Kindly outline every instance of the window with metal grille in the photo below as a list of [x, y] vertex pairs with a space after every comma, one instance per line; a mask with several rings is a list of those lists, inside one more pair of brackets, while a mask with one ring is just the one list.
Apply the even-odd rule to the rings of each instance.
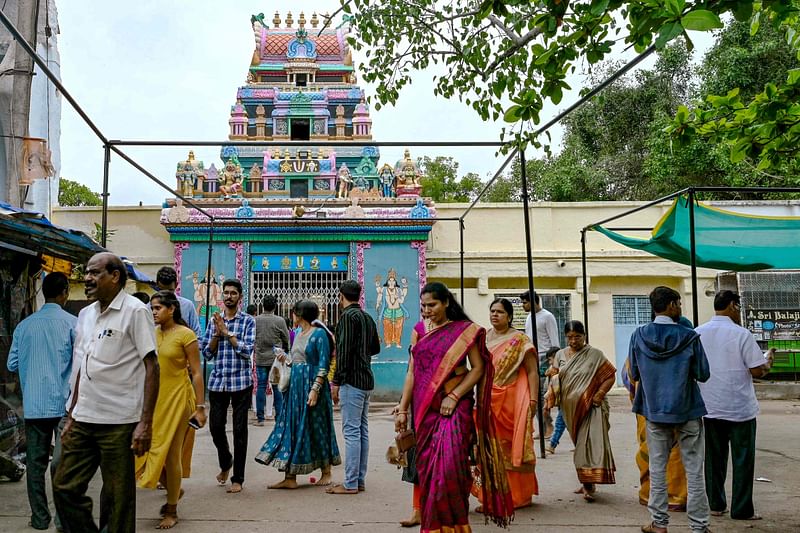
[[347, 271], [337, 272], [251, 272], [251, 278], [250, 293], [251, 303], [256, 304], [261, 313], [264, 296], [270, 294], [276, 297], [278, 304], [276, 314], [283, 317], [289, 317], [296, 302], [305, 299], [312, 299], [325, 313], [325, 322], [331, 328], [335, 327], [340, 313], [338, 296], [341, 283], [349, 279]]
[[781, 310], [800, 309], [800, 272], [777, 272], [761, 272], [741, 273], [737, 274], [738, 282], [738, 291], [742, 299], [743, 306], [747, 309], [761, 309], [765, 310], [772, 309]]
[[552, 294], [536, 293], [539, 294], [541, 306], [545, 309], [549, 311], [555, 316], [558, 327], [560, 342], [559, 346], [563, 347], [567, 346], [564, 334], [564, 327], [567, 322], [572, 319], [571, 314], [571, 300], [569, 294]]
[[612, 296], [613, 306], [613, 317], [615, 325], [638, 325], [647, 323], [651, 321], [651, 305], [647, 296]]

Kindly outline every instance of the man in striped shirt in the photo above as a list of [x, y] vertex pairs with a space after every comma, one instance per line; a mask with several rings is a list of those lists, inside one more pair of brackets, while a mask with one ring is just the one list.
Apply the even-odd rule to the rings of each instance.
[[[252, 395], [252, 372], [251, 363], [255, 340], [255, 318], [239, 310], [242, 293], [242, 285], [237, 279], [226, 279], [222, 286], [224, 314], [214, 313], [200, 342], [200, 348], [204, 358], [215, 361], [208, 382], [210, 409], [209, 428], [217, 451], [220, 470], [216, 482], [225, 486], [232, 467], [231, 484], [227, 491], [231, 493], [239, 493], [243, 489], [248, 437], [247, 417]], [[229, 404], [233, 409], [233, 454], [231, 454], [226, 432], [227, 412]]]
[[[22, 390], [27, 448], [27, 489], [31, 513], [31, 528], [42, 530], [48, 529], [51, 519], [45, 487], [45, 474], [49, 459], [51, 441], [55, 435], [56, 446], [51, 467], [51, 477], [55, 474], [60, 454], [60, 433], [57, 429], [66, 412], [77, 318], [63, 310], [69, 296], [69, 280], [63, 273], [50, 273], [43, 279], [42, 287], [45, 303], [42, 308], [25, 319], [15, 329], [7, 366], [10, 372], [19, 372]], [[56, 526], [60, 528], [60, 520], [56, 516]]]
[[371, 367], [371, 357], [380, 352], [380, 343], [374, 320], [360, 308], [359, 303], [362, 288], [356, 281], [348, 280], [341, 284], [339, 297], [343, 312], [336, 326], [336, 369], [334, 374], [332, 395], [335, 403], [341, 402], [342, 424], [345, 443], [345, 474], [343, 484], [332, 486], [327, 492], [333, 494], [356, 494], [364, 489], [369, 447], [368, 426], [368, 414], [370, 393], [374, 387], [374, 379]]

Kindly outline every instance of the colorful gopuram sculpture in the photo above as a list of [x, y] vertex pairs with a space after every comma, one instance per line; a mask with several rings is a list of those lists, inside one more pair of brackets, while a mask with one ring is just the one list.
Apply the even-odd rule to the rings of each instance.
[[[386, 163], [378, 173], [379, 149], [373, 146], [324, 146], [329, 141], [372, 141], [372, 118], [363, 91], [357, 84], [351, 52], [345, 40], [350, 25], [346, 22], [336, 28], [329, 24], [319, 33], [320, 19], [315, 13], [308, 22], [302, 12], [296, 22], [290, 12], [283, 20], [276, 12], [271, 27], [263, 14], [252, 16], [251, 23], [255, 47], [245, 86], [239, 88], [230, 111], [229, 139], [233, 141], [284, 141], [287, 145], [266, 150], [261, 146], [226, 146], [221, 150], [222, 172], [213, 166], [206, 171], [200, 161], [197, 167], [193, 154], [178, 165], [176, 192], [188, 197], [226, 200], [241, 198], [348, 198], [353, 190], [360, 198], [389, 198], [419, 195], [419, 176], [401, 176]], [[292, 141], [318, 141], [318, 146], [292, 147]], [[341, 171], [341, 164], [349, 170], [346, 176]]]

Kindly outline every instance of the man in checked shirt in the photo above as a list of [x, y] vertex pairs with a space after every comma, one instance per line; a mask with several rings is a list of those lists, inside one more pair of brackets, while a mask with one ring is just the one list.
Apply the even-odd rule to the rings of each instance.
[[[248, 431], [247, 419], [252, 395], [252, 379], [251, 360], [255, 339], [255, 321], [253, 317], [239, 310], [242, 293], [242, 285], [237, 279], [226, 279], [222, 286], [224, 314], [214, 313], [200, 342], [201, 352], [206, 359], [215, 361], [208, 382], [210, 413], [209, 426], [214, 444], [217, 449], [220, 471], [216, 478], [220, 485], [226, 485], [232, 467], [231, 485], [227, 493], [238, 493], [242, 491], [247, 453]], [[233, 409], [233, 456], [230, 451], [226, 432], [227, 410], [230, 404]]]

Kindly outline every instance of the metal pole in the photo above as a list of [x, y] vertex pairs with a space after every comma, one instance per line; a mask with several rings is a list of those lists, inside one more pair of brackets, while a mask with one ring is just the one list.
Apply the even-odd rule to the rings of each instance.
[[[208, 252], [206, 276], [205, 315], [205, 324], [206, 330], [208, 330], [210, 311], [210, 296], [211, 274], [213, 249], [214, 227], [214, 217], [210, 217], [210, 223], [208, 247]], [[207, 359], [203, 356], [203, 374], [204, 382], [207, 388]]]
[[589, 336], [589, 325], [588, 302], [588, 285], [587, 270], [586, 247], [586, 228], [581, 229], [581, 244], [582, 256], [581, 260], [582, 264], [582, 280], [583, 292], [582, 296], [583, 304], [583, 315], [586, 332], [586, 339], [588, 344]]
[[109, 186], [110, 146], [106, 143], [104, 146], [104, 167], [103, 180], [102, 203], [101, 230], [101, 246], [105, 248], [107, 244], [108, 224], [108, 200], [109, 194], [108, 190]]
[[689, 188], [689, 214], [690, 248], [691, 283], [692, 289], [693, 321], [694, 327], [698, 326], [698, 305], [697, 282], [696, 246], [695, 225], [695, 192], [694, 188]]
[[465, 254], [464, 243], [464, 223], [463, 219], [459, 219], [460, 253], [460, 302], [462, 306], [465, 306], [465, 290], [464, 286], [465, 272], [464, 256]]
[[[519, 156], [521, 171], [522, 193], [526, 247], [526, 255], [528, 274], [528, 288], [531, 300], [532, 310], [533, 314], [532, 319], [532, 341], [537, 350], [537, 367], [540, 362], [538, 356], [538, 339], [536, 323], [536, 314], [534, 293], [533, 262], [531, 240], [532, 240], [530, 224], [529, 205], [529, 198], [526, 165], [524, 150], [519, 150]], [[540, 458], [546, 458], [544, 435], [543, 410], [543, 398], [540, 384], [537, 405], [538, 428], [540, 440]], [[539, 377], [541, 381], [541, 374]]]

